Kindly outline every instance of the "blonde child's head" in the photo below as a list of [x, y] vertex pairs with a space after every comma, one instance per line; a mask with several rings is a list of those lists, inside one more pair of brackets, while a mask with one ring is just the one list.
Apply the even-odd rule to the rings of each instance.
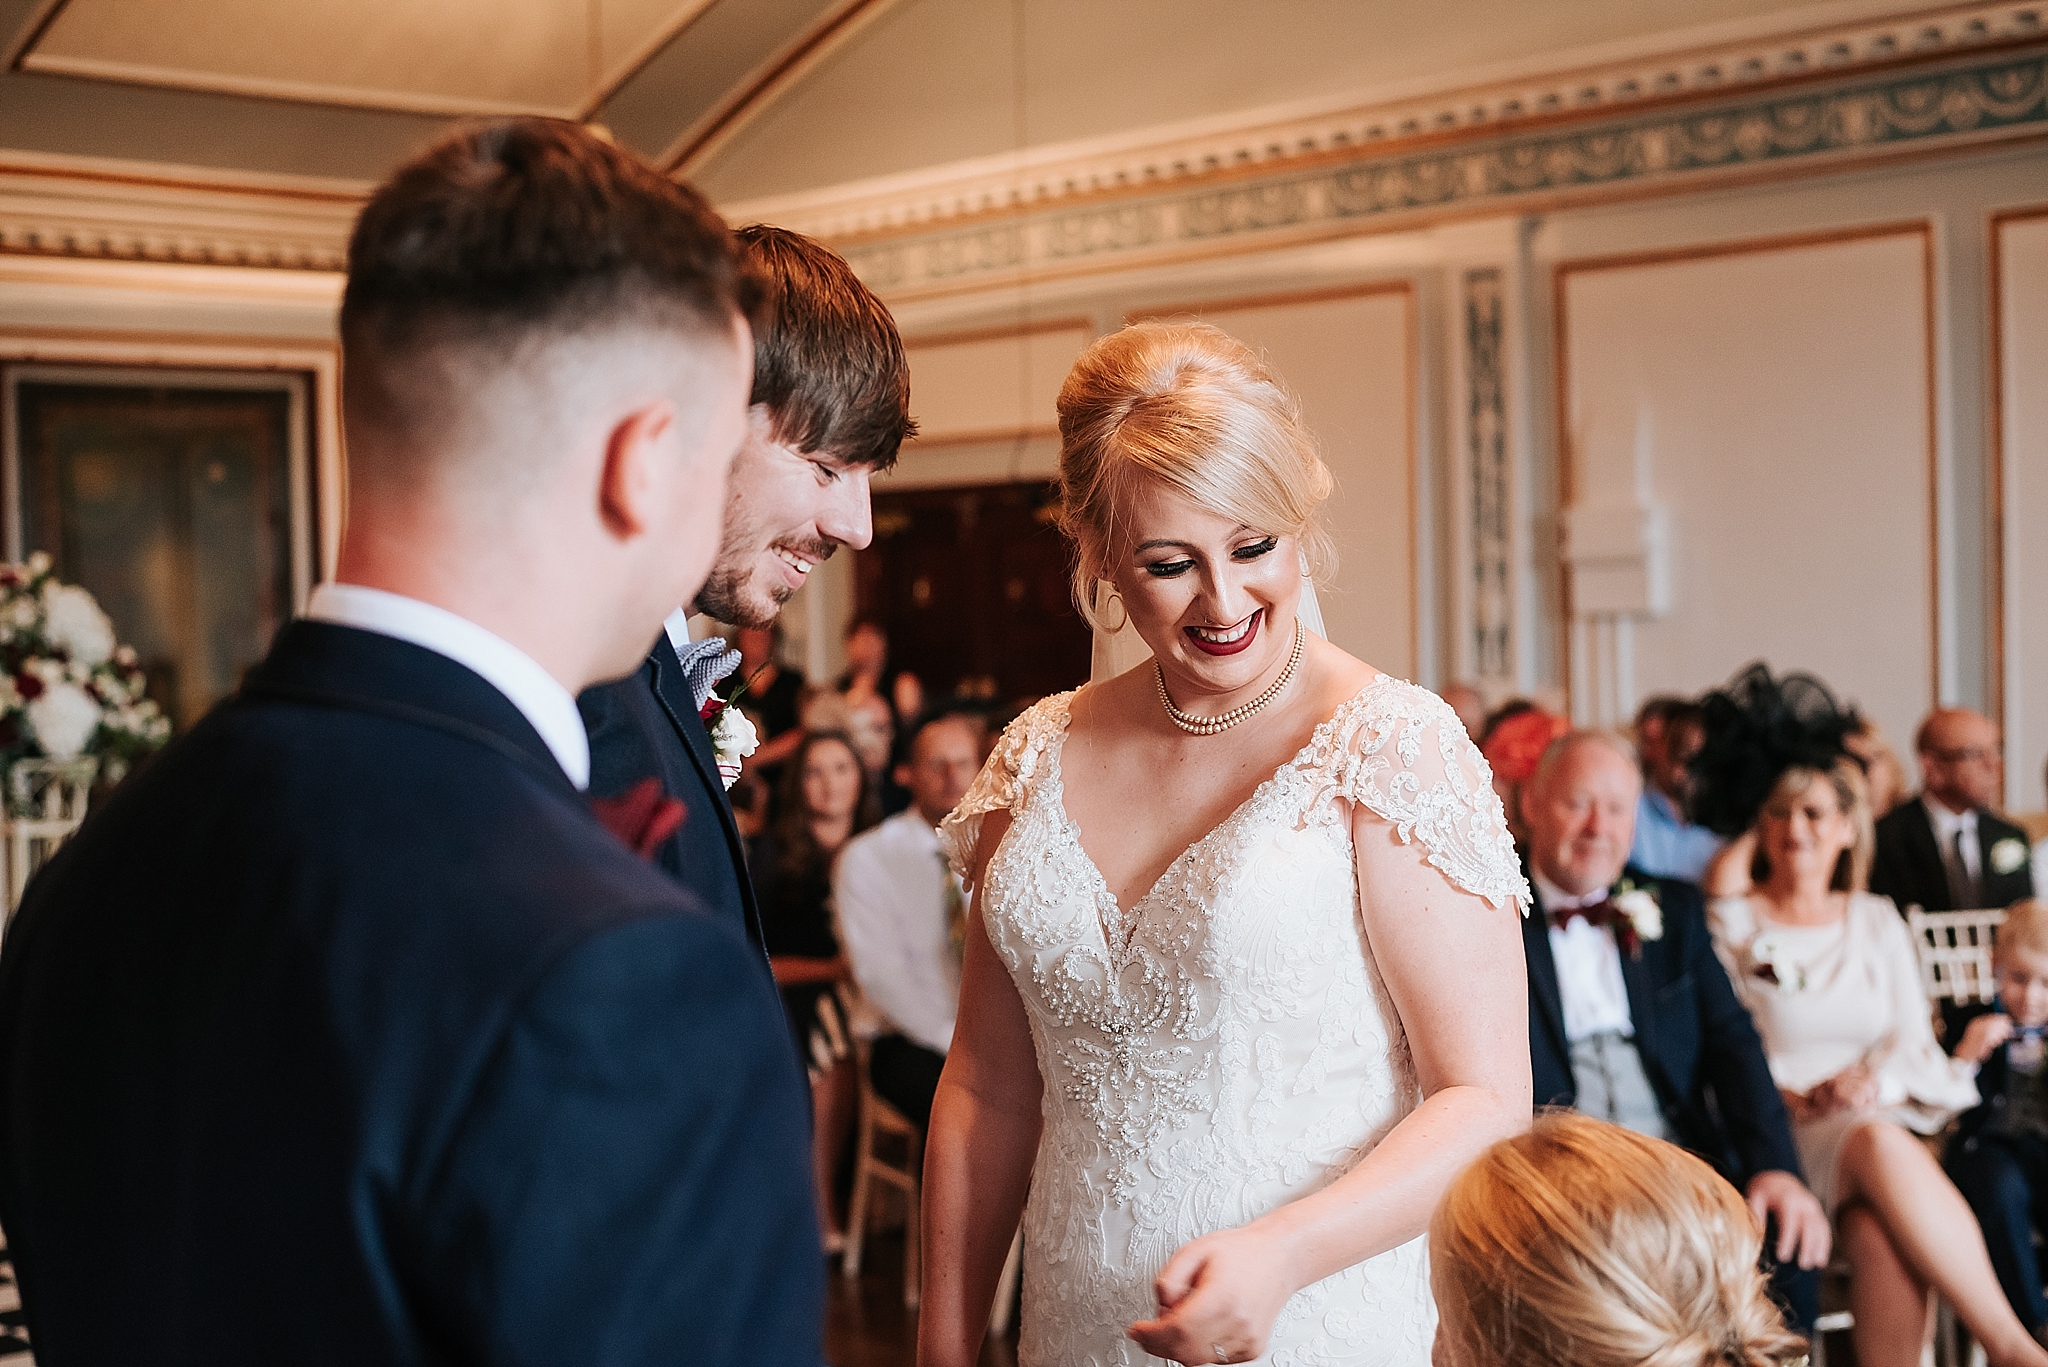
[[2026, 1027], [2048, 1026], [2048, 900], [2026, 899], [2011, 906], [1997, 932], [1993, 954], [1993, 969], [2001, 1002], [2016, 1024]]
[[1804, 1352], [1804, 1342], [1786, 1330], [1758, 1266], [1761, 1236], [1739, 1194], [1704, 1162], [1671, 1145], [1569, 1112], [1540, 1114], [1528, 1133], [1496, 1144], [1455, 1180], [1430, 1225], [1431, 1277], [1440, 1317], [1435, 1361], [1442, 1367], [1772, 1367]]

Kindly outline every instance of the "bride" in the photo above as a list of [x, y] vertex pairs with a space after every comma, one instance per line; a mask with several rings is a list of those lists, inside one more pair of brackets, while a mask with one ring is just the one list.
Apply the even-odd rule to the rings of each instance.
[[957, 1030], [931, 1117], [926, 1166], [920, 1367], [974, 1364], [1002, 1261], [1021, 1212], [1026, 1242], [1021, 1367], [1144, 1363], [1426, 1364], [1434, 1325], [1422, 1237], [1436, 1200], [1461, 1167], [1531, 1119], [1523, 957], [1514, 913], [1528, 895], [1486, 766], [1440, 699], [1350, 657], [1300, 624], [1306, 567], [1323, 549], [1316, 514], [1332, 483], [1284, 388], [1249, 349], [1208, 325], [1145, 323], [1098, 341], [1078, 362], [1059, 396], [1065, 522], [1100, 630], [1133, 629], [1155, 659], [1029, 710], [1011, 726], [941, 836], [974, 890]]

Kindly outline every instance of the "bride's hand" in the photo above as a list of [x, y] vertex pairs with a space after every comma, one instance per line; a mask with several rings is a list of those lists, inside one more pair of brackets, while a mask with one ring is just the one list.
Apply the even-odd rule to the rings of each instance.
[[1287, 1275], [1288, 1257], [1269, 1238], [1247, 1227], [1204, 1236], [1183, 1246], [1167, 1262], [1155, 1280], [1155, 1295], [1161, 1311], [1154, 1319], [1131, 1324], [1127, 1336], [1152, 1355], [1185, 1364], [1245, 1363], [1263, 1353], [1277, 1315], [1296, 1288]]

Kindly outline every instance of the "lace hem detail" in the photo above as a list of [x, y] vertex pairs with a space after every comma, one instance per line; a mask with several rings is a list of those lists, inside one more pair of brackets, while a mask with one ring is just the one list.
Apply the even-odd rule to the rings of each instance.
[[1015, 809], [1037, 772], [1049, 741], [1065, 729], [1072, 690], [1044, 698], [1008, 725], [988, 759], [956, 808], [939, 824], [939, 844], [954, 871], [964, 880], [971, 880], [973, 856], [979, 841], [984, 817], [991, 811]]
[[1429, 862], [1456, 886], [1502, 909], [1514, 908], [1526, 915], [1533, 900], [1487, 763], [1449, 706], [1428, 690], [1384, 674], [1345, 704], [1315, 736], [1302, 766], [1319, 781], [1318, 799], [1339, 798], [1362, 805], [1392, 825], [1402, 843], [1420, 842]]

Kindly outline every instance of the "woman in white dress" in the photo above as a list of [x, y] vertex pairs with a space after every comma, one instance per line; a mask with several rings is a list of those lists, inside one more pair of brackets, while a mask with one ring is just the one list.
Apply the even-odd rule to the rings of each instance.
[[1448, 706], [1302, 630], [1296, 619], [1330, 478], [1284, 389], [1249, 349], [1207, 325], [1142, 324], [1097, 342], [1078, 362], [1059, 396], [1065, 526], [1078, 551], [1077, 583], [1114, 588], [1099, 627], [1131, 626], [1157, 659], [1033, 708], [1011, 726], [941, 835], [974, 889], [957, 1031], [932, 1115], [926, 1160], [921, 1367], [974, 1364], [1004, 1253], [1021, 1212], [1026, 1240], [1021, 1367], [1269, 1361], [1287, 1366], [1427, 1363], [1433, 1328], [1423, 1237], [1435, 1201], [1462, 1165], [1531, 1118], [1524, 973], [1515, 912], [1528, 896], [1486, 767]]
[[[1971, 1067], [1946, 1057], [1936, 1041], [1911, 934], [1891, 901], [1863, 891], [1874, 842], [1861, 765], [1840, 751], [1789, 764], [1773, 778], [1754, 822], [1755, 855], [1748, 870], [1717, 864], [1708, 911], [1717, 951], [1756, 1025], [1788, 1108], [1808, 1184], [1836, 1220], [1837, 1243], [1852, 1268], [1850, 1291], [1856, 1359], [1867, 1367], [1917, 1364], [1929, 1324], [1930, 1288], [1945, 1296], [1993, 1362], [2048, 1367], [2048, 1354], [2028, 1336], [2000, 1291], [1972, 1212], [1917, 1135], [1938, 1133], [1949, 1118], [1978, 1100]], [[1753, 672], [1737, 682], [1748, 711], [1789, 715], [1773, 696], [1781, 683]], [[1717, 757], [1705, 753], [1701, 781], [1712, 803]], [[1710, 708], [1708, 750], [1720, 749]], [[1756, 734], [1742, 742], [1754, 755]]]

